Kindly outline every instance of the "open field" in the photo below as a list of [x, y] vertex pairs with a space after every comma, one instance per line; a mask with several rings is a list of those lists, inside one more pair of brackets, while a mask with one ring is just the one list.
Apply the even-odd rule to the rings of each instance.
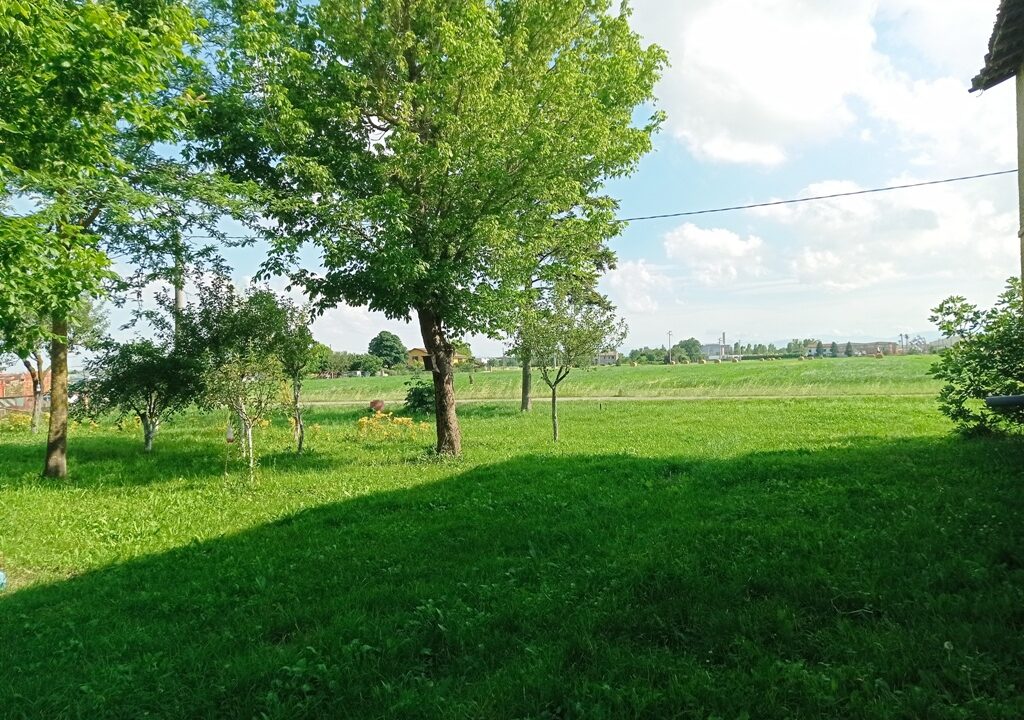
[[[573, 372], [559, 388], [562, 397], [670, 397], [691, 398], [789, 396], [818, 397], [909, 394], [936, 395], [939, 384], [927, 374], [935, 358], [927, 356], [835, 359], [803, 361], [791, 360], [767, 362], [749, 361], [716, 365], [639, 366], [603, 367]], [[314, 402], [357, 402], [377, 398], [392, 400], [404, 398], [406, 383], [413, 376], [319, 379], [308, 381], [305, 399]], [[458, 373], [455, 378], [458, 397], [463, 400], [513, 400], [519, 398], [520, 374], [517, 368], [471, 373]], [[537, 372], [534, 385], [538, 396], [542, 396], [546, 388]]]
[[190, 416], [164, 428], [152, 457], [142, 456], [138, 434], [107, 427], [74, 429], [69, 482], [38, 479], [42, 444], [23, 435], [0, 436], [0, 562], [12, 584], [0, 598], [0, 713], [5, 717], [95, 717], [724, 718], [1019, 718], [1024, 716], [1024, 498], [1020, 475], [1024, 454], [1019, 438], [966, 440], [952, 436], [929, 397], [666, 402], [569, 403], [562, 409], [563, 441], [553, 447], [545, 413], [522, 415], [506, 404], [473, 404], [462, 409], [466, 456], [443, 463], [424, 454], [430, 438], [375, 442], [358, 435], [356, 408], [311, 410], [310, 453], [300, 459], [288, 453], [288, 430], [282, 418], [260, 434], [264, 457], [259, 481], [250, 486], [236, 459], [224, 478], [223, 417]]

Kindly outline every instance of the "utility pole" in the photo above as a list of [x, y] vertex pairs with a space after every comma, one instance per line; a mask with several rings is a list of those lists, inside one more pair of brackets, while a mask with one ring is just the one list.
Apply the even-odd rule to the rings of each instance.
[[668, 331], [668, 364], [672, 365], [672, 335], [673, 335], [672, 331]]
[[725, 332], [723, 332], [721, 337], [720, 344], [720, 359], [725, 360], [726, 336]]

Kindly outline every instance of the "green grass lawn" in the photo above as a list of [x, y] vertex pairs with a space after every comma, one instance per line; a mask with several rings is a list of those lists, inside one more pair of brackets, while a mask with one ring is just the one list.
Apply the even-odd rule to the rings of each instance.
[[563, 441], [553, 447], [544, 412], [522, 415], [507, 404], [476, 403], [462, 409], [466, 454], [460, 461], [434, 461], [425, 451], [430, 438], [378, 442], [357, 434], [358, 409], [311, 410], [308, 456], [289, 454], [287, 425], [280, 418], [258, 436], [264, 453], [259, 480], [250, 485], [237, 458], [224, 477], [223, 417], [190, 416], [164, 428], [152, 457], [143, 457], [137, 432], [77, 427], [71, 438], [71, 481], [38, 479], [42, 445], [24, 436], [0, 436], [0, 563], [12, 581], [0, 600], [0, 717], [475, 718], [1024, 718], [1024, 494], [1020, 488], [1024, 449], [1019, 438], [966, 440], [952, 436], [930, 397], [858, 398], [668, 402], [567, 403], [562, 410]]
[[[767, 362], [751, 361], [726, 364], [622, 367], [604, 367], [574, 371], [558, 390], [563, 397], [676, 397], [695, 398], [718, 397], [809, 396], [918, 394], [935, 396], [940, 386], [927, 372], [935, 358], [927, 356], [906, 357], [833, 359], [801, 361], [793, 360]], [[305, 387], [306, 400], [318, 402], [356, 402], [380, 398], [390, 400], [403, 399], [410, 375], [386, 377], [352, 377], [310, 380]], [[520, 390], [520, 372], [516, 368], [456, 374], [456, 388], [460, 399], [517, 400]], [[542, 396], [546, 388], [538, 373], [534, 383], [537, 394]]]

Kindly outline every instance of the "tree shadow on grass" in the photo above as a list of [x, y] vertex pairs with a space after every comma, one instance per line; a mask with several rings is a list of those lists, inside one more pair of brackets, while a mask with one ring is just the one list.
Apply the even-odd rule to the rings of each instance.
[[0, 485], [11, 487], [34, 485], [53, 487], [66, 484], [84, 488], [100, 486], [138, 486], [164, 482], [182, 477], [197, 478], [212, 477], [223, 473], [224, 442], [200, 436], [194, 437], [185, 442], [170, 435], [158, 436], [151, 453], [144, 452], [142, 438], [127, 432], [122, 434], [80, 435], [71, 437], [68, 447], [69, 476], [66, 481], [40, 477], [45, 455], [45, 436], [41, 436], [38, 442], [7, 444], [0, 447], [3, 462], [0, 468]]
[[1019, 475], [1024, 450], [1019, 443], [935, 439], [887, 443], [863, 441], [828, 450], [761, 453], [719, 460], [609, 456], [524, 457], [472, 469], [443, 482], [312, 509], [242, 533], [91, 572], [64, 582], [24, 589], [0, 601], [0, 706], [5, 717], [709, 717], [1019, 717], [1024, 711], [1024, 648], [1022, 498]]

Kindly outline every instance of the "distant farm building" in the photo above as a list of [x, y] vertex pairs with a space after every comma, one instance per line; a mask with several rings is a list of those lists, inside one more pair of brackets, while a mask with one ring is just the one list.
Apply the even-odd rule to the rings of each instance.
[[[33, 404], [33, 387], [31, 375], [27, 372], [22, 373], [0, 373], [0, 412], [7, 410], [23, 411], [28, 412], [32, 410]], [[50, 388], [50, 370], [42, 372], [42, 385], [43, 393], [48, 393]]]
[[616, 351], [609, 351], [605, 352], [601, 352], [596, 355], [594, 364], [600, 366], [605, 366], [616, 365], [620, 360], [622, 356]]
[[[856, 343], [852, 343], [853, 356], [870, 356], [879, 354], [890, 355], [902, 354], [902, 350], [898, 343], [887, 341], [876, 341], [878, 342]], [[840, 352], [845, 352], [845, 345], [840, 344]]]
[[711, 344], [706, 344], [701, 346], [701, 354], [708, 359], [720, 359], [728, 356], [733, 353], [733, 347], [731, 346], [718, 343], [713, 343]]
[[[411, 362], [420, 365], [429, 370], [432, 369], [432, 363], [430, 357], [430, 353], [426, 350], [422, 348], [411, 348], [407, 353], [407, 359]], [[464, 355], [456, 352], [453, 357], [453, 364], [457, 365], [466, 360], [468, 358]]]

